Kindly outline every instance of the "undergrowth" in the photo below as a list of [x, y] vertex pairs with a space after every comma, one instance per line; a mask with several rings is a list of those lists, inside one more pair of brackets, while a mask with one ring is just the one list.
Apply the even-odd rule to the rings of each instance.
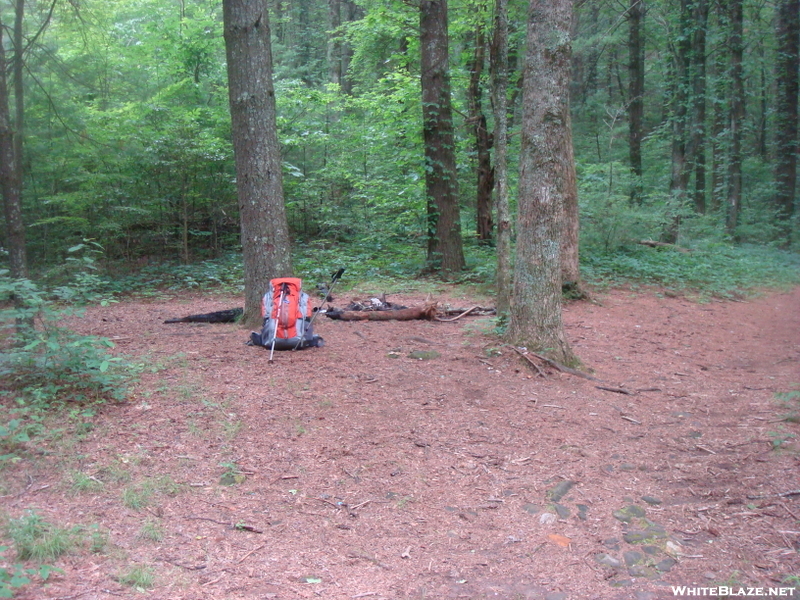
[[[722, 242], [698, 243], [687, 252], [653, 248], [631, 243], [607, 248], [593, 244], [581, 248], [581, 269], [586, 283], [592, 286], [611, 287], [635, 283], [663, 286], [721, 298], [738, 297], [756, 288], [789, 286], [800, 283], [800, 255], [768, 246], [734, 245]], [[346, 272], [337, 288], [341, 291], [370, 285], [390, 293], [436, 287], [442, 282], [425, 276], [424, 248], [414, 243], [367, 240], [346, 244], [318, 240], [306, 245], [297, 243], [292, 253], [295, 274], [312, 284], [327, 282], [338, 268], [345, 267]], [[132, 292], [143, 296], [197, 289], [207, 292], [241, 294], [244, 287], [240, 253], [232, 253], [218, 259], [189, 265], [169, 263], [152, 264], [137, 272], [109, 279], [108, 288], [116, 293]], [[493, 292], [496, 262], [494, 249], [468, 240], [465, 246], [467, 268], [451, 283], [480, 285], [485, 292]]]

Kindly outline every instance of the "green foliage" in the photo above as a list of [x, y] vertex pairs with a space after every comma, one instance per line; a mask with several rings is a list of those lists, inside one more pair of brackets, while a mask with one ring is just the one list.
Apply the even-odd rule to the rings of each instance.
[[669, 249], [657, 249], [631, 244], [615, 252], [585, 251], [582, 257], [582, 270], [588, 282], [599, 285], [617, 285], [625, 283], [639, 282], [676, 288], [724, 298], [740, 296], [755, 288], [764, 286], [793, 285], [800, 283], [800, 255], [768, 247], [715, 244], [700, 245], [691, 252], [681, 252]]
[[53, 561], [66, 553], [75, 545], [79, 535], [79, 531], [75, 529], [69, 530], [60, 528], [45, 521], [34, 512], [29, 512], [16, 519], [10, 519], [6, 526], [6, 533], [13, 540], [18, 560]]
[[777, 401], [784, 407], [787, 412], [783, 417], [783, 421], [794, 423], [800, 423], [800, 386], [796, 387], [797, 388], [786, 392], [779, 393], [775, 395]]
[[[50, 574], [54, 572], [63, 572], [59, 569], [48, 565], [41, 565], [37, 568], [24, 568], [18, 564], [0, 567], [0, 598], [13, 598], [15, 591], [30, 583], [33, 576], [37, 576], [44, 581], [48, 579]], [[0, 556], [8, 550], [8, 546], [0, 546]]]
[[143, 565], [135, 565], [122, 573], [118, 577], [118, 581], [123, 584], [134, 588], [140, 591], [144, 591], [153, 587], [155, 580], [155, 575], [151, 567]]
[[109, 339], [77, 334], [59, 324], [68, 313], [66, 309], [58, 310], [48, 303], [45, 293], [29, 280], [14, 280], [8, 277], [8, 271], [0, 271], [0, 330], [4, 335], [2, 342], [5, 347], [0, 359], [0, 375], [18, 394], [18, 402], [22, 404], [49, 405], [54, 403], [95, 401], [110, 399], [122, 400], [125, 396], [127, 377], [122, 359], [108, 353], [115, 346]]

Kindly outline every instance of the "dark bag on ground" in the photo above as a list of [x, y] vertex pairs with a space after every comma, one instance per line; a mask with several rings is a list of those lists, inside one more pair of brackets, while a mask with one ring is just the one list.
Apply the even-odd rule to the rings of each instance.
[[271, 280], [268, 292], [263, 296], [262, 303], [263, 328], [261, 332], [251, 332], [250, 341], [253, 345], [261, 346], [278, 350], [291, 350], [309, 347], [320, 347], [324, 345], [323, 339], [313, 334], [311, 323], [312, 308], [308, 294], [302, 291], [302, 281], [298, 278], [285, 277]]

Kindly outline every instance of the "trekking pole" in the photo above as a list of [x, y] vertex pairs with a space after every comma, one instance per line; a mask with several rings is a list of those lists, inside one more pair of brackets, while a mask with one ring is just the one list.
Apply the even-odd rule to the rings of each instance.
[[272, 332], [273, 337], [268, 364], [274, 364], [273, 357], [275, 346], [277, 334], [277, 330], [279, 323], [281, 310], [283, 309], [283, 302], [286, 290], [286, 284], [282, 284], [281, 287], [281, 296], [280, 294], [278, 309], [275, 320], [275, 326]]
[[[337, 272], [332, 275], [331, 281], [330, 285], [325, 293], [325, 298], [332, 297], [330, 295], [334, 287], [343, 274], [346, 268], [340, 268]], [[307, 331], [310, 330], [318, 314], [321, 312], [319, 308], [313, 315], [306, 329]], [[302, 337], [295, 346], [294, 350], [297, 350], [301, 345], [303, 341]]]

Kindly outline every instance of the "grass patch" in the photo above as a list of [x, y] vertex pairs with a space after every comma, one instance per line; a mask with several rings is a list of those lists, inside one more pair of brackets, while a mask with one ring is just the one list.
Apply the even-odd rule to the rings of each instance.
[[79, 537], [79, 532], [74, 529], [67, 529], [61, 528], [47, 522], [34, 512], [30, 512], [17, 519], [9, 520], [6, 527], [6, 534], [13, 540], [18, 560], [33, 560], [39, 562], [51, 562], [70, 551], [75, 545]]
[[141, 539], [153, 542], [160, 542], [164, 539], [165, 533], [162, 525], [160, 521], [152, 519], [150, 519], [143, 524], [139, 531], [138, 536]]
[[151, 567], [144, 565], [136, 565], [118, 575], [118, 580], [121, 584], [130, 586], [140, 591], [144, 591], [153, 587], [155, 582], [155, 574]]
[[124, 505], [133, 510], [140, 510], [150, 505], [154, 493], [154, 489], [151, 482], [147, 481], [146, 482], [129, 486], [123, 490], [122, 499]]
[[73, 471], [71, 474], [71, 490], [74, 494], [97, 492], [103, 488], [103, 482], [96, 478], [88, 475], [80, 471]]

